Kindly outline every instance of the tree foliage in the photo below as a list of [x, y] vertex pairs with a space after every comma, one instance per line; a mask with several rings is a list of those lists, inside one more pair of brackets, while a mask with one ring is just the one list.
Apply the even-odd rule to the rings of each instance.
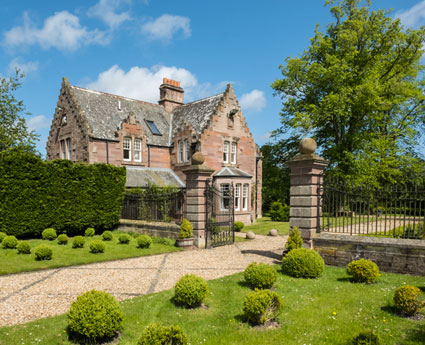
[[28, 115], [28, 113], [24, 113], [25, 109], [23, 102], [15, 98], [14, 93], [20, 86], [20, 80], [24, 75], [17, 70], [14, 76], [9, 78], [0, 78], [0, 152], [10, 148], [14, 148], [18, 147], [28, 151], [35, 152], [35, 145], [34, 140], [36, 140], [37, 136], [34, 132], [29, 130], [23, 115]]
[[405, 29], [398, 18], [393, 20], [385, 10], [372, 11], [370, 1], [354, 0], [326, 0], [334, 20], [323, 33], [317, 25], [309, 47], [299, 57], [286, 59], [286, 64], [279, 67], [283, 77], [273, 82], [272, 87], [281, 98], [283, 103], [281, 114], [282, 127], [275, 133], [291, 132], [301, 135], [310, 135], [315, 138], [325, 158], [329, 159], [334, 173], [350, 179], [362, 179], [374, 184], [385, 182], [406, 181], [421, 171], [421, 165], [416, 153], [417, 144], [423, 128], [425, 104], [422, 57], [425, 38], [425, 27], [418, 30]]

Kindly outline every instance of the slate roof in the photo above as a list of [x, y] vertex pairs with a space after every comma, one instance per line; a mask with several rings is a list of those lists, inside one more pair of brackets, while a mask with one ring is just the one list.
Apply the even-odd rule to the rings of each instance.
[[218, 172], [213, 176], [216, 177], [236, 177], [251, 178], [252, 176], [245, 172], [237, 168], [233, 167], [224, 167]]
[[211, 117], [215, 112], [218, 106], [220, 101], [223, 99], [224, 93], [220, 93], [220, 94], [196, 101], [189, 103], [183, 105], [176, 108], [173, 112], [172, 131], [174, 136], [178, 131], [183, 129], [186, 125], [190, 125], [193, 129], [197, 135], [202, 133], [202, 132], [207, 126]]
[[[170, 115], [159, 105], [144, 102], [128, 98], [105, 93], [86, 89], [74, 86], [70, 86], [71, 91], [79, 105], [83, 114], [91, 128], [94, 138], [116, 140], [115, 132], [120, 128], [122, 120], [128, 117], [129, 113], [133, 112], [136, 118], [140, 123], [147, 137], [148, 143], [153, 145], [166, 146], [170, 146], [170, 125], [169, 121]], [[150, 120], [154, 121], [162, 135], [153, 135], [145, 120]], [[121, 112], [118, 108], [118, 100], [121, 104]]]
[[165, 168], [157, 168], [135, 167], [128, 166], [126, 169], [126, 187], [147, 187], [149, 184], [154, 185], [161, 187], [172, 186], [184, 189], [185, 185], [182, 181], [171, 169]]

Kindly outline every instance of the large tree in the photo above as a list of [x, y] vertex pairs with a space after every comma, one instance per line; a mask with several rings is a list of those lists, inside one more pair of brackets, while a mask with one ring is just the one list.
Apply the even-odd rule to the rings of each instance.
[[298, 58], [288, 58], [285, 65], [280, 66], [282, 77], [273, 83], [272, 87], [281, 98], [283, 105], [281, 115], [282, 127], [276, 131], [277, 134], [290, 132], [314, 137], [326, 158], [330, 160], [334, 173], [356, 181], [361, 180], [376, 184], [392, 181], [402, 182], [421, 171], [421, 161], [416, 154], [418, 143], [424, 127], [425, 104], [422, 57], [425, 38], [425, 27], [418, 30], [405, 29], [399, 19], [392, 19], [385, 10], [372, 11], [370, 1], [354, 0], [326, 0], [334, 20], [323, 33], [317, 25], [309, 47]]
[[28, 115], [25, 111], [24, 105], [22, 101], [15, 98], [14, 93], [20, 86], [20, 80], [24, 75], [16, 71], [15, 75], [9, 78], [0, 78], [0, 152], [10, 148], [20, 148], [27, 151], [35, 152], [35, 144], [34, 142], [37, 136], [34, 132], [29, 130], [23, 115]]

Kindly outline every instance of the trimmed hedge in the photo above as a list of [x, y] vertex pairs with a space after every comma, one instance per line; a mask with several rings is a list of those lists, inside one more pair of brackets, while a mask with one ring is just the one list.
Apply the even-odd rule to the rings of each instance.
[[316, 252], [313, 249], [299, 248], [290, 251], [282, 260], [282, 271], [286, 274], [293, 277], [300, 278], [315, 278], [319, 277], [322, 273], [324, 269], [324, 261], [322, 257]]
[[43, 230], [50, 227], [55, 228], [58, 233], [66, 233], [71, 236], [84, 233], [87, 226], [102, 230], [113, 227], [118, 223], [125, 191], [126, 168], [103, 164], [94, 164], [74, 163], [68, 160], [43, 161], [35, 155], [17, 150], [8, 150], [0, 153], [0, 198], [2, 202], [0, 206], [0, 231], [19, 238], [28, 237], [36, 238], [41, 236]]

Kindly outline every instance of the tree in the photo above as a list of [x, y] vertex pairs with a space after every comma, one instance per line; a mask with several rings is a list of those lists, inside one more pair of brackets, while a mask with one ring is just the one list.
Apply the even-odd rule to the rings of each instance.
[[326, 0], [335, 21], [328, 25], [323, 34], [317, 25], [309, 48], [297, 58], [288, 58], [285, 65], [279, 66], [283, 78], [273, 82], [272, 87], [281, 98], [283, 103], [281, 114], [282, 127], [276, 133], [292, 132], [301, 135], [310, 135], [316, 139], [324, 157], [330, 160], [330, 167], [335, 174], [353, 180], [378, 184], [389, 182], [404, 182], [424, 169], [422, 162], [417, 156], [417, 144], [424, 126], [425, 96], [422, 75], [424, 67], [421, 61], [425, 39], [425, 27], [418, 30], [404, 29], [399, 19], [392, 19], [387, 10], [372, 11], [370, 1], [354, 0]]
[[9, 78], [0, 78], [0, 152], [10, 148], [20, 148], [27, 151], [35, 152], [35, 141], [37, 137], [34, 131], [30, 131], [27, 126], [23, 114], [28, 115], [28, 113], [24, 113], [25, 108], [23, 102], [15, 98], [14, 93], [20, 86], [20, 80], [24, 75], [17, 70], [14, 76]]

